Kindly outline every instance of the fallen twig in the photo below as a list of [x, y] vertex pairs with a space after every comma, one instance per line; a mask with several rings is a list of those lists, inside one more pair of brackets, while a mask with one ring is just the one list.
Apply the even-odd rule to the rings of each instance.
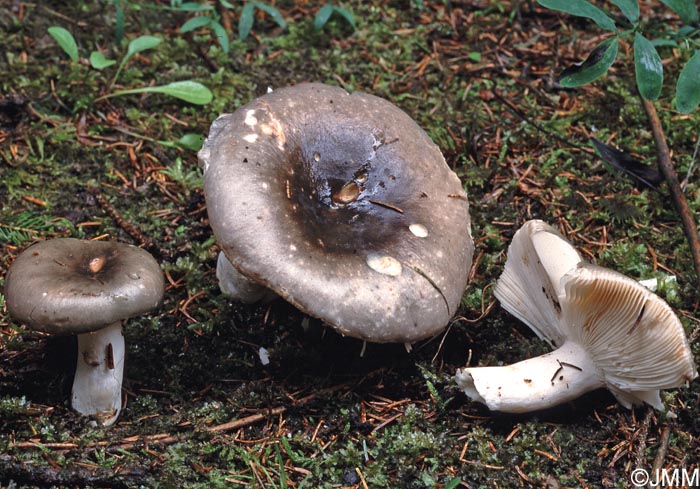
[[[249, 416], [206, 428], [206, 431], [211, 432], [218, 432], [229, 431], [251, 425], [269, 417], [281, 414], [287, 411], [291, 407], [283, 406], [265, 410]], [[298, 400], [295, 405], [296, 406], [303, 404], [313, 399], [319, 394], [331, 392], [338, 390], [344, 387], [344, 384], [340, 384], [308, 395]]]
[[642, 103], [650, 123], [657, 150], [657, 163], [668, 185], [672, 200], [681, 220], [685, 234], [689, 244], [694, 266], [698, 293], [700, 293], [700, 242], [695, 221], [686, 200], [670, 158], [670, 151], [666, 141], [661, 123], [654, 105], [651, 101], [642, 98]]

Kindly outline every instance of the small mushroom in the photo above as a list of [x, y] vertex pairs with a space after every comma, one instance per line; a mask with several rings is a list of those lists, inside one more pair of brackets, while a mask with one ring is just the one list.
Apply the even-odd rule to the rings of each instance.
[[664, 409], [659, 394], [660, 389], [680, 387], [698, 376], [682, 325], [672, 310], [664, 301], [634, 280], [616, 272], [584, 262], [573, 247], [553, 229], [541, 221], [529, 221], [517, 232], [509, 249], [504, 272], [497, 282], [494, 293], [505, 309], [523, 321], [556, 349], [547, 354], [506, 366], [465, 368], [457, 371], [456, 381], [469, 397], [484, 404], [491, 410], [517, 413], [544, 409], [574, 399], [591, 390], [606, 386], [626, 408], [645, 402], [659, 410]]
[[375, 342], [413, 342], [441, 332], [457, 309], [466, 284], [473, 253], [468, 202], [460, 180], [447, 165], [439, 149], [408, 115], [384, 99], [361, 93], [349, 94], [341, 88], [314, 83], [275, 90], [216, 120], [198, 156], [204, 171], [204, 188], [211, 227], [228, 262], [218, 261], [222, 289], [229, 291], [239, 282], [230, 271], [235, 270], [246, 279], [274, 292], [309, 315], [319, 318], [343, 334]]
[[164, 293], [164, 277], [159, 265], [149, 253], [134, 246], [113, 242], [88, 241], [69, 238], [59, 238], [35, 244], [21, 253], [11, 266], [6, 277], [4, 292], [8, 311], [12, 317], [35, 330], [52, 334], [76, 334], [78, 338], [78, 351], [77, 366], [72, 389], [72, 407], [81, 414], [93, 417], [105, 426], [114, 424], [120, 412], [125, 349], [121, 320], [145, 313], [159, 306]]

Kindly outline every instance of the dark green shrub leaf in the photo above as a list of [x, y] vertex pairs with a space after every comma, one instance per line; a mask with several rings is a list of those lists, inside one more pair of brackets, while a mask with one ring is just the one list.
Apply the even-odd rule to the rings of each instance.
[[632, 24], [636, 24], [639, 19], [640, 11], [639, 6], [637, 0], [611, 0], [621, 11], [625, 16]]
[[213, 95], [209, 89], [203, 85], [197, 82], [187, 80], [185, 81], [174, 82], [164, 86], [144, 87], [114, 92], [100, 99], [123, 95], [145, 93], [160, 93], [168, 95], [196, 105], [206, 105], [213, 99]]
[[602, 160], [615, 170], [622, 172], [630, 176], [652, 189], [657, 189], [663, 178], [656, 166], [649, 166], [634, 158], [623, 151], [619, 150], [600, 141], [595, 138], [591, 138], [591, 143]]
[[618, 48], [618, 36], [613, 36], [603, 41], [594, 49], [583, 63], [566, 68], [561, 74], [559, 82], [562, 86], [569, 87], [573, 87], [580, 86], [595, 80], [605, 74], [616, 59]]
[[334, 8], [332, 5], [328, 4], [319, 9], [314, 19], [314, 29], [318, 31], [322, 29], [328, 21], [333, 12]]
[[248, 36], [252, 28], [254, 19], [254, 10], [255, 6], [253, 2], [248, 2], [243, 8], [239, 20], [239, 40], [245, 40]]
[[49, 34], [55, 39], [58, 44], [74, 63], [79, 61], [78, 47], [74, 37], [69, 31], [62, 27], [56, 26], [52, 26], [47, 29]]
[[666, 5], [677, 14], [678, 14], [682, 21], [689, 24], [699, 21], [698, 11], [696, 6], [694, 0], [660, 0]]
[[182, 25], [179, 29], [181, 33], [186, 33], [197, 29], [210, 24], [213, 20], [207, 16], [196, 16], [191, 18]]
[[97, 51], [93, 51], [90, 55], [89, 61], [92, 67], [98, 70], [100, 70], [113, 65], [117, 62], [114, 60], [107, 59], [101, 52]]
[[660, 94], [663, 82], [663, 66], [659, 55], [652, 43], [639, 33], [635, 33], [634, 46], [635, 71], [638, 88], [642, 97], [648, 100], [655, 100]]
[[212, 20], [211, 22], [211, 26], [224, 53], [229, 53], [230, 49], [230, 44], [228, 34], [225, 28], [218, 21]]
[[588, 18], [592, 20], [599, 26], [604, 29], [612, 31], [616, 31], [616, 26], [614, 22], [604, 11], [584, 0], [538, 0], [538, 4], [550, 9], [564, 12], [573, 15]]
[[679, 111], [683, 113], [688, 113], [695, 109], [700, 103], [700, 50], [696, 52], [685, 65], [679, 76], [676, 89], [676, 105]]

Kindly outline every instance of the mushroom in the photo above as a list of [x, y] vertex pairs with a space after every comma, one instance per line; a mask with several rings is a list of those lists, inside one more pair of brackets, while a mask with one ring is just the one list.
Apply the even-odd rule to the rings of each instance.
[[245, 279], [244, 288], [250, 291], [250, 281], [272, 291], [311, 316], [317, 317], [343, 334], [374, 342], [413, 342], [439, 333], [456, 311], [465, 288], [473, 254], [468, 201], [461, 183], [436, 146], [408, 115], [384, 99], [317, 83], [306, 83], [269, 92], [232, 113], [220, 116], [214, 123], [198, 157], [204, 170], [204, 188], [210, 224], [224, 255], [219, 258], [219, 276], [227, 277], [221, 288], [230, 291], [234, 270]]
[[59, 238], [38, 243], [23, 251], [16, 259], [7, 273], [4, 291], [9, 314], [34, 330], [52, 334], [76, 334], [78, 338], [77, 366], [72, 389], [72, 407], [83, 415], [93, 417], [107, 427], [115, 422], [121, 409], [121, 392], [125, 351], [121, 320], [145, 313], [159, 306], [164, 292], [164, 280], [162, 271], [153, 257], [142, 249], [122, 243], [90, 241], [68, 238]]
[[515, 235], [509, 250], [504, 272], [497, 282], [494, 294], [506, 310], [530, 326], [538, 336], [557, 349], [544, 355], [506, 366], [465, 368], [458, 370], [455, 377], [457, 383], [469, 397], [496, 411], [520, 413], [543, 409], [574, 399], [587, 392], [602, 387], [608, 388], [627, 409], [644, 402], [660, 410], [664, 409], [659, 394], [660, 389], [679, 387], [698, 376], [689, 346], [681, 323], [667, 303], [634, 280], [614, 271], [584, 262], [573, 246], [543, 221], [528, 221]]

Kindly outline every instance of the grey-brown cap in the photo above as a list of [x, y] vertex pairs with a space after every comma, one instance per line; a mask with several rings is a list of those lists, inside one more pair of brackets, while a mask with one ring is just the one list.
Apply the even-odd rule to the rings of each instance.
[[211, 226], [230, 263], [242, 274], [270, 288], [303, 311], [322, 320], [347, 335], [377, 342], [412, 342], [432, 335], [443, 329], [457, 309], [467, 281], [473, 253], [468, 202], [459, 179], [448, 166], [437, 146], [406, 113], [384, 99], [362, 93], [349, 94], [341, 88], [313, 83], [275, 90], [216, 120], [199, 155], [204, 172], [204, 188]]
[[161, 303], [164, 291], [164, 281], [163, 274], [157, 262], [148, 252], [134, 246], [122, 243], [80, 240], [71, 238], [59, 238], [38, 243], [23, 251], [15, 260], [7, 274], [4, 291], [9, 314], [33, 329], [54, 334], [73, 334], [89, 332], [123, 319], [145, 313], [155, 308]]

